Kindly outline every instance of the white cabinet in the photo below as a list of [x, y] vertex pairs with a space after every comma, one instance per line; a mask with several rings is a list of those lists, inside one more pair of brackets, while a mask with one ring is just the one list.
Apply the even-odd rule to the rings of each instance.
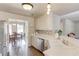
[[56, 30], [60, 29], [60, 16], [56, 15], [55, 15], [51, 13], [52, 14], [46, 15], [44, 15], [36, 19], [36, 30]]
[[52, 21], [51, 16], [47, 15], [43, 15], [45, 16], [42, 16], [36, 19], [36, 29], [39, 30], [52, 30]]

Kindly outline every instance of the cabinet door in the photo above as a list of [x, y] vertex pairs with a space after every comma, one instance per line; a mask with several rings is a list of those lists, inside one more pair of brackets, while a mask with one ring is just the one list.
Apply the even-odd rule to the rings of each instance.
[[36, 29], [39, 30], [52, 30], [52, 21], [51, 16], [47, 15], [43, 15], [45, 16], [42, 16], [36, 19]]

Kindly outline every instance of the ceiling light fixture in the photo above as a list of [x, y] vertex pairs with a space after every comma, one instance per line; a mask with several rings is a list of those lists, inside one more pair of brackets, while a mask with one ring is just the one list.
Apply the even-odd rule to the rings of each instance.
[[34, 6], [30, 3], [22, 3], [22, 7], [26, 10], [31, 10], [33, 7]]
[[50, 3], [48, 3], [47, 8], [47, 14], [49, 15], [51, 10], [51, 6]]

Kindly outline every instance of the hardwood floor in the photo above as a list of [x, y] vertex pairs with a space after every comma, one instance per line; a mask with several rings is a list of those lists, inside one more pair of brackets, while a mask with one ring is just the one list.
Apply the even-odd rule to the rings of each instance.
[[9, 49], [9, 56], [43, 56], [43, 53], [39, 52], [38, 50], [31, 46], [32, 47], [27, 47], [26, 49], [26, 46], [24, 42], [24, 40], [17, 40], [17, 45], [16, 43], [13, 47], [11, 43], [10, 42]]
[[27, 51], [29, 51], [28, 55], [29, 54], [28, 56], [43, 56], [45, 55], [33, 47], [32, 46], [28, 48], [30, 49]]

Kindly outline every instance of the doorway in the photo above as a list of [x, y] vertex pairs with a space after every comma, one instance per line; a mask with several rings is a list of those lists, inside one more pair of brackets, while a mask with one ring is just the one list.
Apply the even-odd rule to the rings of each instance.
[[28, 46], [26, 46], [28, 43], [27, 36], [28, 34], [26, 32], [26, 26], [28, 28], [26, 25], [28, 24], [26, 22], [16, 21], [9, 21], [7, 24], [7, 36], [8, 44], [7, 42], [8, 46], [8, 51], [7, 55], [10, 56], [25, 56], [26, 54], [26, 47]]

